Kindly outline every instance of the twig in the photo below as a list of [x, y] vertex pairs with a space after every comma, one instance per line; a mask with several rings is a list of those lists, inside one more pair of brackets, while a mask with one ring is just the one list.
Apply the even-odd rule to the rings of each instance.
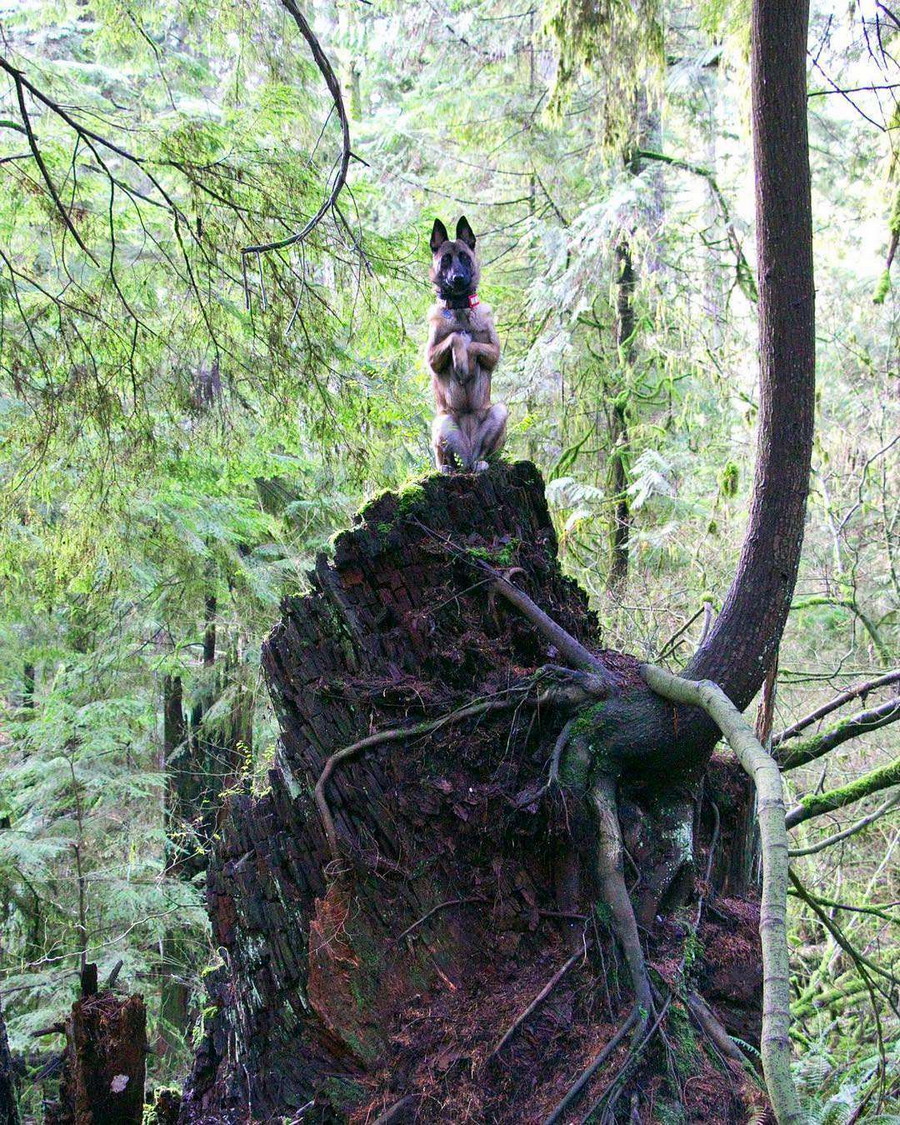
[[619, 684], [598, 658], [554, 621], [526, 594], [516, 587], [498, 572], [479, 559], [473, 559], [491, 574], [494, 580], [494, 589], [528, 618], [560, 652], [567, 659], [577, 668], [589, 669], [599, 677], [610, 692], [616, 689]]
[[435, 914], [442, 910], [455, 905], [477, 903], [483, 903], [487, 900], [481, 897], [472, 897], [452, 899], [442, 902], [430, 910], [406, 929], [393, 940], [396, 943], [416, 929]]
[[582, 1073], [548, 1117], [544, 1119], [542, 1125], [555, 1125], [581, 1092], [596, 1072], [614, 1052], [628, 1033], [637, 1027], [645, 1024], [646, 1020], [641, 1015], [639, 1008], [635, 1006], [625, 1021], [596, 1057]]
[[342, 150], [339, 165], [329, 194], [318, 210], [299, 232], [283, 239], [242, 248], [241, 255], [258, 254], [281, 249], [303, 241], [335, 204], [346, 181], [351, 155], [349, 124], [339, 82], [330, 63], [312, 29], [294, 0], [279, 0], [293, 18], [312, 53], [315, 62], [326, 83], [338, 115], [342, 132]]
[[665, 643], [655, 658], [658, 662], [664, 660], [669, 653], [670, 649], [674, 651], [675, 642], [681, 637], [700, 616], [705, 614], [706, 608], [709, 603], [705, 601], [698, 610], [677, 630], [673, 633]]
[[488, 1061], [499, 1053], [512, 1038], [516, 1031], [540, 1005], [560, 981], [576, 963], [584, 957], [584, 950], [580, 949], [572, 955], [552, 977], [529, 1005], [515, 1019], [487, 1056], [485, 1061]]

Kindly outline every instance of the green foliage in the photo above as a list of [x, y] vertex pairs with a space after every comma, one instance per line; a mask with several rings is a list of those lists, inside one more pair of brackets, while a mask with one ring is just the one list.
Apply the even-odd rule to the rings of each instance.
[[[242, 246], [299, 230], [325, 197], [340, 139], [319, 72], [277, 4], [28, 0], [4, 12], [4, 56], [77, 123], [26, 91], [25, 99], [48, 172], [87, 251], [79, 248], [29, 152], [12, 82], [0, 94], [0, 559], [0, 826], [0, 987], [15, 1049], [33, 1051], [31, 1032], [61, 1018], [75, 993], [80, 866], [88, 952], [106, 973], [123, 957], [122, 985], [146, 992], [153, 1024], [177, 1049], [151, 1059], [155, 1078], [184, 1073], [186, 1028], [163, 1002], [164, 981], [185, 980], [197, 999], [200, 971], [213, 959], [198, 876], [172, 865], [179, 848], [208, 846], [196, 818], [172, 813], [172, 789], [186, 773], [213, 809], [223, 793], [264, 787], [278, 729], [259, 674], [260, 649], [283, 597], [304, 591], [311, 562], [366, 499], [428, 471], [430, 401], [420, 357], [427, 303], [427, 237], [433, 218], [469, 214], [485, 264], [481, 295], [494, 307], [504, 350], [494, 390], [512, 409], [508, 451], [542, 467], [566, 569], [592, 594], [608, 646], [684, 662], [704, 629], [703, 602], [721, 606], [739, 554], [749, 500], [758, 405], [746, 88], [747, 3], [710, 0], [691, 12], [649, 0], [554, 0], [537, 13], [505, 0], [464, 4], [316, 6], [316, 28], [353, 101], [351, 187], [301, 247], [241, 262]], [[897, 398], [898, 308], [871, 230], [885, 231], [884, 195], [870, 126], [837, 97], [809, 99], [818, 237], [819, 436], [798, 604], [780, 652], [779, 722], [805, 711], [898, 649]], [[875, 1018], [843, 953], [798, 908], [794, 954], [804, 1045], [829, 1063], [807, 1092], [853, 1108], [878, 1116]], [[881, 858], [896, 846], [884, 823], [814, 868], [830, 884], [837, 871], [854, 906], [896, 897]], [[836, 35], [825, 13], [814, 30], [822, 68], [849, 86], [862, 85], [868, 46], [854, 24]], [[888, 729], [866, 750], [842, 750], [826, 787], [838, 788], [898, 752]], [[627, 581], [613, 596], [607, 591], [609, 526], [623, 497], [631, 518]], [[889, 948], [896, 933], [884, 918], [857, 913], [849, 931], [863, 949]], [[174, 747], [164, 745], [163, 690], [180, 680], [184, 726]], [[620, 333], [623, 245], [634, 267], [631, 332]], [[423, 493], [417, 483], [400, 493], [399, 515], [412, 513]], [[508, 543], [487, 560], [511, 566], [518, 544]], [[795, 779], [800, 800], [820, 782], [806, 774]], [[215, 661], [203, 664], [210, 627], [215, 627]], [[882, 1014], [888, 1041], [897, 1028], [888, 1004]], [[887, 233], [896, 233], [899, 194], [894, 195]], [[567, 755], [569, 777], [591, 764]], [[639, 149], [675, 160], [637, 159]]]

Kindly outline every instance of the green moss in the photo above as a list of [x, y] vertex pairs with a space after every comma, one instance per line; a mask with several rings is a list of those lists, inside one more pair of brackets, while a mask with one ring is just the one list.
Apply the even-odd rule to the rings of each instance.
[[598, 921], [605, 926], [612, 927], [612, 913], [610, 907], [604, 902], [599, 900], [594, 903], [593, 912]]
[[695, 1032], [685, 1009], [680, 1004], [673, 1004], [670, 1009], [667, 1025], [667, 1030], [674, 1048], [676, 1072], [683, 1078], [697, 1072], [697, 1060], [699, 1053]]
[[361, 1084], [351, 1079], [331, 1075], [325, 1082], [321, 1091], [325, 1096], [333, 1109], [348, 1113], [363, 1102], [366, 1097], [366, 1090]]
[[398, 496], [398, 513], [401, 515], [406, 515], [410, 513], [412, 509], [416, 507], [425, 501], [425, 491], [421, 484], [416, 483], [409, 485], [401, 490]]
[[722, 496], [727, 498], [731, 498], [735, 497], [738, 491], [739, 481], [739, 468], [735, 462], [729, 461], [723, 468], [719, 475], [719, 491]]
[[684, 944], [684, 958], [685, 970], [688, 971], [701, 960], [705, 952], [705, 947], [695, 932], [690, 930]]
[[572, 743], [563, 755], [560, 765], [559, 775], [561, 783], [576, 792], [584, 793], [587, 789], [593, 763], [593, 757], [589, 748], [583, 744], [573, 746]]
[[585, 707], [574, 721], [570, 731], [572, 739], [588, 737], [594, 734], [606, 704], [602, 702]]
[[513, 565], [521, 543], [520, 539], [512, 538], [504, 546], [494, 549], [479, 547], [468, 548], [467, 553], [472, 557], [487, 562], [494, 566], [507, 567]]
[[873, 298], [873, 303], [879, 305], [883, 304], [891, 288], [891, 284], [890, 271], [886, 269], [881, 273]]

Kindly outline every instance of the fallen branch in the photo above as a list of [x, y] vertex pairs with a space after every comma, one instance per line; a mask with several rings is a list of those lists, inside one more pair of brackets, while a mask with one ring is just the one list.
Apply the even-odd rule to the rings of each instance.
[[572, 955], [552, 977], [529, 1005], [515, 1019], [487, 1056], [485, 1061], [488, 1061], [499, 1053], [502, 1049], [512, 1038], [516, 1031], [542, 1003], [559, 982], [577, 962], [584, 957], [584, 950], [580, 949]]
[[762, 856], [763, 882], [760, 909], [760, 930], [763, 964], [763, 1009], [761, 1051], [766, 1086], [779, 1125], [799, 1125], [804, 1119], [790, 1069], [790, 977], [786, 925], [786, 903], [788, 875], [788, 844], [781, 777], [776, 763], [759, 742], [752, 729], [722, 689], [710, 681], [690, 681], [651, 665], [641, 665], [641, 673], [650, 688], [669, 701], [701, 706], [716, 723], [756, 787]]

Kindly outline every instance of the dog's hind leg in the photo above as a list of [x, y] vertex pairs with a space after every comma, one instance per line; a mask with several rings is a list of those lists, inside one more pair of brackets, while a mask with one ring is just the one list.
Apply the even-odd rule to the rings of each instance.
[[488, 468], [487, 458], [501, 449], [505, 441], [508, 416], [508, 410], [504, 403], [495, 403], [484, 412], [473, 441], [473, 468], [477, 471], [483, 471]]
[[472, 456], [471, 444], [454, 416], [447, 413], [437, 413], [432, 426], [432, 443], [437, 467], [443, 474], [470, 468]]

